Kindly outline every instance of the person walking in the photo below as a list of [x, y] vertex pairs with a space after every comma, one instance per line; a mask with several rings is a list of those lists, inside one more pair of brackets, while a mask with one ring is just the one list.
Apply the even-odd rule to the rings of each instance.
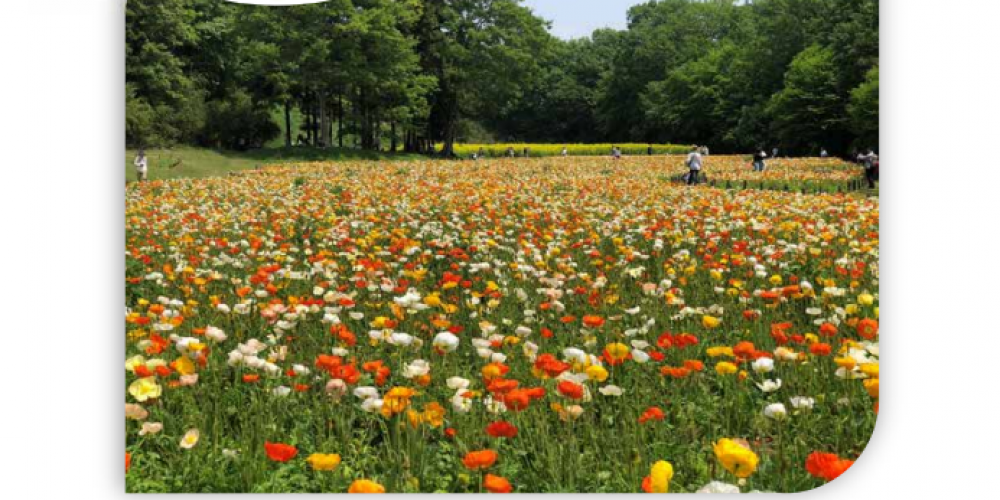
[[771, 157], [777, 160], [779, 152], [779, 148], [778, 147], [774, 147], [772, 151], [772, 153]]
[[869, 189], [875, 189], [876, 185], [875, 183], [879, 161], [878, 155], [874, 152], [873, 148], [868, 148], [865, 154], [858, 155], [858, 161], [864, 166], [865, 172], [865, 176]]
[[144, 149], [139, 149], [136, 157], [133, 162], [134, 166], [136, 167], [137, 179], [139, 182], [143, 182], [147, 180], [148, 172], [148, 160], [145, 153]]
[[621, 159], [621, 150], [617, 146], [613, 146], [612, 151], [612, 156], [614, 160], [618, 160]]
[[821, 158], [827, 158], [829, 155], [826, 149], [825, 148], [821, 148], [820, 155]]
[[703, 159], [698, 147], [694, 146], [688, 156], [685, 163], [689, 170], [687, 185], [696, 185], [698, 182], [699, 175], [702, 168], [702, 163]]
[[753, 158], [753, 170], [756, 172], [764, 172], [766, 166], [765, 162], [767, 155], [763, 148], [756, 148]]
[[568, 155], [568, 148], [565, 146], [564, 145], [561, 151], [561, 156], [563, 157], [567, 157]]
[[647, 148], [647, 155], [649, 156], [653, 156], [654, 152], [654, 149], [652, 145], [650, 143]]

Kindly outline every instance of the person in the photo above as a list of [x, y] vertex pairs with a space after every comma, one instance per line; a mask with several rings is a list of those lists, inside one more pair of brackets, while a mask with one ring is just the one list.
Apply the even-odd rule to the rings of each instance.
[[523, 154], [524, 158], [528, 158], [529, 156], [529, 149], [528, 147], [524, 147], [523, 150]]
[[869, 189], [873, 189], [876, 187], [875, 183], [879, 161], [878, 155], [874, 152], [873, 148], [868, 148], [865, 153], [858, 156], [858, 161], [863, 164], [865, 171], [865, 176]]
[[565, 146], [564, 145], [561, 152], [561, 156], [566, 157], [568, 156], [568, 148]]
[[647, 148], [647, 154], [648, 156], [652, 156], [654, 152], [654, 149], [652, 145], [650, 143]]
[[148, 170], [148, 160], [145, 153], [144, 149], [139, 149], [136, 157], [133, 163], [136, 168], [137, 172], [137, 180], [142, 182], [147, 180]]
[[772, 153], [771, 157], [777, 159], [778, 157], [779, 152], [779, 148], [778, 147], [774, 147], [772, 151]]
[[765, 160], [767, 157], [767, 155], [763, 148], [755, 148], [758, 150], [754, 153], [753, 162], [753, 168], [755, 172], [763, 172], [766, 167]]
[[511, 146], [509, 146], [507, 150], [507, 156], [511, 158], [515, 157], [515, 152], [513, 147]]
[[821, 148], [820, 157], [823, 158], [827, 158], [829, 155], [826, 149], [825, 148]]
[[706, 146], [702, 146], [699, 152], [704, 157], [710, 156], [709, 155], [709, 148]]
[[694, 146], [689, 154], [685, 163], [689, 170], [687, 185], [693, 185], [697, 184], [700, 171], [702, 168], [702, 157], [697, 146]]
[[617, 146], [613, 146], [612, 151], [612, 156], [614, 160], [619, 160], [621, 157], [621, 150]]

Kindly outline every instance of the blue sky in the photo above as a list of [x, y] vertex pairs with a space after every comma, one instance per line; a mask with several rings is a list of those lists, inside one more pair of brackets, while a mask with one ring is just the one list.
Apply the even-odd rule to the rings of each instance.
[[552, 33], [561, 38], [565, 39], [589, 36], [595, 29], [607, 27], [623, 30], [626, 26], [626, 13], [629, 7], [645, 2], [645, 0], [525, 0], [524, 4], [532, 8], [538, 16], [552, 22]]

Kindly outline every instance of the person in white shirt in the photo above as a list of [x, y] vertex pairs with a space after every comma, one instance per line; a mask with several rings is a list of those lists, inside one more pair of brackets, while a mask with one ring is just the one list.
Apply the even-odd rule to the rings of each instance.
[[697, 146], [694, 146], [688, 156], [685, 163], [689, 170], [687, 185], [693, 185], [697, 184], [700, 171], [702, 168], [702, 157]]
[[568, 156], [568, 151], [567, 147], [564, 146], [562, 149], [561, 154], [564, 157]]
[[140, 149], [133, 163], [136, 168], [137, 174], [137, 180], [141, 182], [147, 180], [148, 170], [148, 160], [144, 150]]

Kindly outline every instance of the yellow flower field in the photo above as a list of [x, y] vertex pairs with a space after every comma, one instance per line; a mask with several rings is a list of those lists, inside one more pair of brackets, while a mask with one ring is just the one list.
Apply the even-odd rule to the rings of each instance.
[[[132, 183], [126, 187], [125, 381], [126, 485], [129, 492], [792, 492], [813, 489], [843, 474], [862, 453], [875, 427], [879, 392], [879, 200], [873, 197], [679, 185], [672, 178], [684, 172], [681, 157], [380, 162], [280, 165], [225, 178]], [[858, 174], [837, 160], [778, 160], [765, 175], [781, 181], [845, 182]], [[704, 165], [709, 179], [738, 181], [754, 174], [742, 157], [709, 156]]]

